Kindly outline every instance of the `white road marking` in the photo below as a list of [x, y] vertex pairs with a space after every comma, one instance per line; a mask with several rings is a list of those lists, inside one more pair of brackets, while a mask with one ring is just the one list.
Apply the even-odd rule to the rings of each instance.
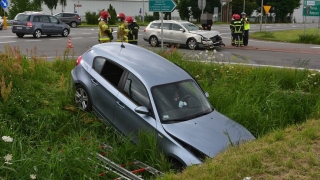
[[309, 47], [312, 48], [320, 48], [320, 46], [316, 46], [314, 47]]
[[93, 34], [91, 33], [80, 33], [83, 34]]
[[60, 39], [48, 39], [51, 40], [62, 40]]
[[18, 41], [7, 41], [5, 42], [0, 42], [2, 44], [7, 43], [11, 43], [16, 42]]
[[82, 39], [84, 37], [76, 37], [74, 38], [69, 38], [72, 39]]
[[36, 42], [41, 41], [43, 40], [24, 40], [27, 42]]

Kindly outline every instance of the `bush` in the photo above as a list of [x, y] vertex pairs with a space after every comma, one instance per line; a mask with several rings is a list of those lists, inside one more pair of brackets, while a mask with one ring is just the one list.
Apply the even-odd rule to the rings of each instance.
[[98, 20], [100, 13], [98, 15], [96, 12], [92, 12], [88, 11], [90, 12], [85, 12], [85, 16], [87, 23], [88, 24], [92, 25], [96, 24], [96, 25], [98, 24]]
[[320, 44], [320, 35], [318, 34], [300, 34], [299, 37], [299, 41], [303, 43], [318, 44]]

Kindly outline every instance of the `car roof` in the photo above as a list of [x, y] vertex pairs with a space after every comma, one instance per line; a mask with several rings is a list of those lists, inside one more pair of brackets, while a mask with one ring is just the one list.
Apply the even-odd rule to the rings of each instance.
[[104, 43], [95, 45], [91, 49], [96, 53], [95, 56], [103, 56], [114, 61], [127, 69], [135, 75], [145, 83], [149, 88], [156, 85], [164, 84], [193, 78], [184, 70], [168, 60], [157, 54], [145, 48], [134, 45], [127, 43], [123, 44], [125, 48], [121, 48], [121, 42], [112, 42], [110, 43]]
[[[191, 23], [189, 21], [181, 20], [163, 20], [164, 23], [173, 23], [171, 22], [178, 23]], [[160, 20], [156, 20], [151, 22], [152, 23], [157, 22], [158, 23], [162, 21]]]

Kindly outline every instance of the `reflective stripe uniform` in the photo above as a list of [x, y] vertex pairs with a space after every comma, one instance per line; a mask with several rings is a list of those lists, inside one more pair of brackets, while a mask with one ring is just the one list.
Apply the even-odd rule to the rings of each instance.
[[117, 42], [128, 42], [128, 34], [129, 30], [128, 27], [128, 23], [124, 21], [120, 21], [117, 32]]
[[129, 43], [133, 44], [137, 44], [138, 40], [138, 36], [139, 26], [136, 22], [134, 22], [128, 25], [129, 32], [128, 37], [128, 39]]
[[243, 19], [244, 25], [244, 33], [243, 42], [246, 47], [248, 45], [248, 41], [249, 35], [250, 24], [247, 17]]
[[242, 20], [238, 19], [236, 20], [234, 20], [234, 21], [231, 27], [232, 27], [233, 33], [234, 31], [235, 45], [238, 46], [243, 46], [243, 38], [244, 24]]
[[112, 33], [112, 28], [109, 28], [109, 25], [103, 20], [102, 19], [99, 23], [98, 27], [99, 33], [99, 39], [98, 39], [100, 43], [111, 42], [112, 38], [113, 40]]

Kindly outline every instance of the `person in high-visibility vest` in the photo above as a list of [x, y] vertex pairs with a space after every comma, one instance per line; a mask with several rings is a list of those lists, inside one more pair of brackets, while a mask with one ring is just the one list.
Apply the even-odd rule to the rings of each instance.
[[103, 10], [105, 11], [101, 11], [100, 15], [100, 19], [98, 27], [99, 32], [98, 37], [98, 39], [99, 43], [103, 43], [110, 42], [113, 40], [113, 36], [112, 33], [113, 29], [109, 27], [108, 23], [109, 17], [110, 19], [110, 15], [107, 11]]
[[242, 17], [242, 21], [244, 22], [244, 31], [243, 42], [244, 46], [247, 46], [248, 44], [249, 35], [250, 25], [248, 18], [246, 17], [246, 13], [244, 12], [241, 13]]
[[125, 20], [125, 14], [123, 13], [119, 13], [117, 16], [119, 23], [117, 33], [117, 42], [128, 42], [128, 34], [129, 30], [128, 28], [128, 24]]
[[133, 17], [129, 16], [128, 17], [127, 15], [126, 20], [128, 23], [128, 30], [129, 28], [128, 39], [129, 43], [137, 45], [138, 43], [138, 37], [139, 25], [134, 21]]
[[236, 14], [233, 16], [235, 20], [233, 22], [231, 26], [231, 30], [234, 32], [235, 44], [237, 46], [241, 46], [241, 47], [245, 46], [243, 44], [243, 35], [244, 27], [244, 23], [241, 19], [239, 14]]

